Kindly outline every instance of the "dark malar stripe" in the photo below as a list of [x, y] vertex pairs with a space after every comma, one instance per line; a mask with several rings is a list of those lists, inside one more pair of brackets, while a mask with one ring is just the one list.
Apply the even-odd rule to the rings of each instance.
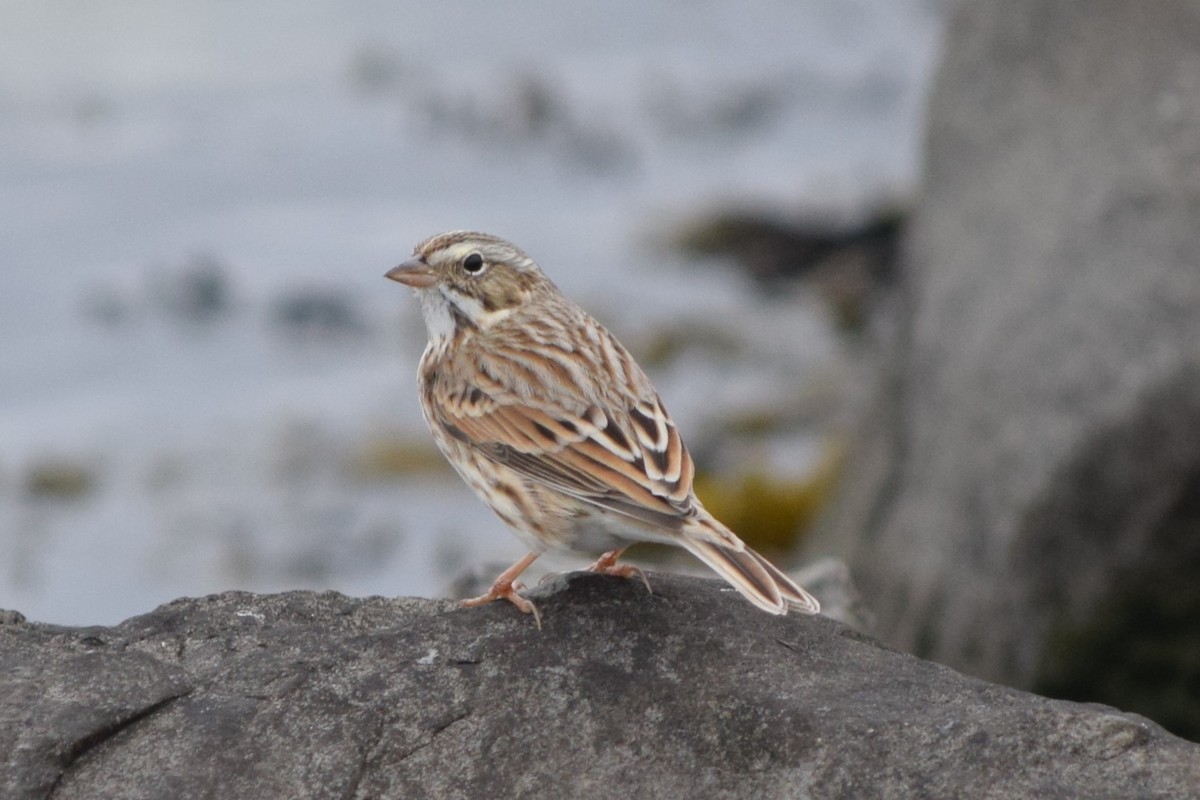
[[478, 330], [478, 326], [453, 303], [449, 303], [450, 313], [457, 331], [468, 330]]

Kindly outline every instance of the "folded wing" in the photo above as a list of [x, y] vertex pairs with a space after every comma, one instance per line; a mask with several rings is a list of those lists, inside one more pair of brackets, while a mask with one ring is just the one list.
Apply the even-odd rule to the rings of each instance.
[[[528, 479], [609, 510], [659, 526], [677, 528], [698, 506], [692, 493], [693, 463], [674, 425], [645, 376], [622, 348], [616, 351], [625, 361], [621, 370], [625, 386], [587, 385], [596, 375], [560, 364], [567, 355], [543, 348], [510, 353], [500, 350], [472, 354], [474, 362], [457, 369], [441, 369], [425, 390], [430, 393], [427, 404], [447, 432], [491, 460], [509, 467]], [[554, 391], [531, 392], [527, 387], [534, 378], [543, 386], [552, 379]]]

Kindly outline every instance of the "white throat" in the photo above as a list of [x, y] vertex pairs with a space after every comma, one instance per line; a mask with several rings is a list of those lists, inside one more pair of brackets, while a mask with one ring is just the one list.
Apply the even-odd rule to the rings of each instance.
[[429, 338], [431, 344], [440, 344], [450, 339], [455, 329], [455, 324], [450, 309], [450, 302], [438, 287], [419, 290], [417, 293]]

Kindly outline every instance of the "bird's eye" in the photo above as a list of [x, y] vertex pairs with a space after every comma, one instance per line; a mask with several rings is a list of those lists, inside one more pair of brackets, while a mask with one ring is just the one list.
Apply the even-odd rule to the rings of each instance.
[[482, 271], [484, 267], [484, 260], [480, 253], [475, 252], [468, 255], [463, 262], [463, 268], [469, 273], [476, 274]]

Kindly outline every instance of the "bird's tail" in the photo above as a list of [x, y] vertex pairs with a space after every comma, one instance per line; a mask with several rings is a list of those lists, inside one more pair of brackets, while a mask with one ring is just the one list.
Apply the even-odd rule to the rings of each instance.
[[699, 518], [685, 529], [681, 544], [757, 606], [771, 613], [784, 615], [791, 607], [805, 614], [818, 614], [821, 606], [816, 599], [765, 558], [747, 546], [734, 533], [710, 516]]

